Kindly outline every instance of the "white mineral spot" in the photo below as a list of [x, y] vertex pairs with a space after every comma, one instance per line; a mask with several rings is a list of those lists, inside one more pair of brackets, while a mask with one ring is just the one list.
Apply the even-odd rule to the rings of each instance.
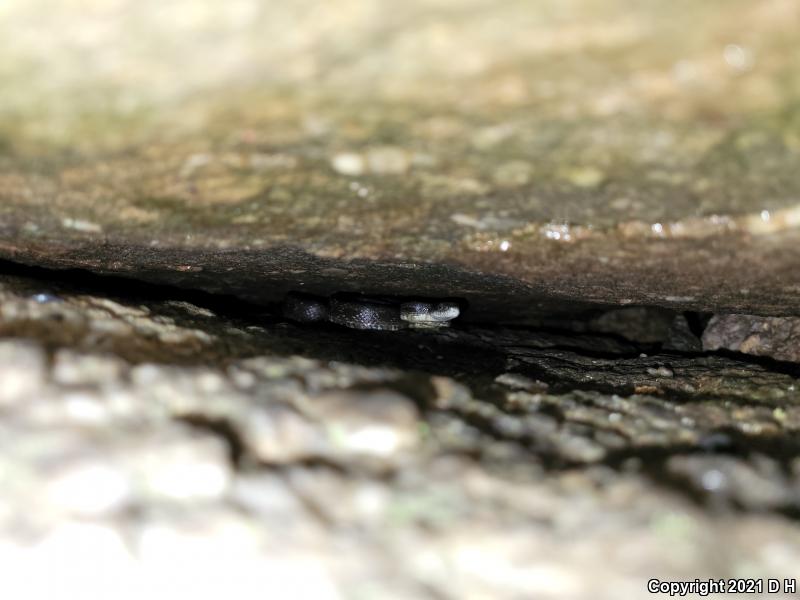
[[662, 235], [663, 233], [663, 225], [660, 223], [653, 223], [651, 227], [652, 232], [657, 235]]
[[596, 167], [590, 166], [574, 167], [566, 170], [563, 174], [564, 178], [575, 186], [583, 188], [593, 188], [598, 186], [605, 180], [605, 176], [604, 172]]
[[652, 376], [663, 377], [670, 377], [670, 378], [674, 376], [674, 372], [669, 368], [664, 366], [661, 366], [657, 368], [648, 368], [647, 373]]
[[546, 388], [548, 386], [541, 382], [517, 373], [505, 373], [495, 377], [495, 382], [516, 390], [533, 390]]
[[361, 198], [366, 198], [369, 194], [369, 189], [366, 187], [360, 186], [359, 185], [355, 191], [357, 196]]
[[502, 240], [499, 245], [499, 247], [500, 251], [504, 252], [508, 251], [511, 246], [511, 243], [507, 240]]
[[384, 457], [390, 456], [406, 445], [406, 436], [394, 427], [380, 424], [372, 424], [353, 430], [340, 439], [346, 439], [346, 448], [350, 451]]
[[450, 216], [452, 221], [459, 225], [481, 229], [483, 228], [481, 221], [477, 218], [473, 216], [461, 213], [455, 213]]
[[770, 212], [767, 210], [762, 210], [760, 213], [760, 217], [762, 221], [767, 222], [770, 220]]
[[98, 233], [102, 231], [102, 227], [98, 224], [82, 219], [65, 218], [61, 221], [64, 227], [83, 232], [94, 233]]
[[366, 165], [364, 159], [361, 154], [350, 152], [343, 152], [337, 154], [332, 158], [331, 163], [332, 168], [337, 172], [343, 175], [352, 176], [358, 176], [364, 174]]
[[726, 64], [732, 69], [739, 72], [749, 70], [753, 64], [753, 56], [751, 51], [741, 46], [734, 44], [727, 44], [723, 51], [723, 58]]
[[565, 223], [560, 224], [556, 223], [549, 223], [544, 226], [542, 230], [546, 238], [557, 241], [570, 241], [572, 237], [569, 225]]
[[61, 301], [58, 297], [51, 294], [45, 293], [37, 293], [30, 297], [35, 302], [41, 304], [51, 303]]
[[715, 468], [704, 473], [701, 478], [702, 487], [707, 491], [716, 491], [723, 487], [725, 483], [725, 475], [720, 471]]

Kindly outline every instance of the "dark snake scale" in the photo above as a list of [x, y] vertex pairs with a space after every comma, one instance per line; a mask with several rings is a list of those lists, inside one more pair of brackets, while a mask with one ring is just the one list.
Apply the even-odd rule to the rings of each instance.
[[449, 326], [450, 322], [460, 315], [459, 303], [448, 300], [404, 300], [388, 298], [364, 297], [340, 294], [327, 298], [294, 292], [287, 295], [283, 305], [283, 313], [286, 318], [302, 323], [329, 322], [354, 329], [391, 331], [409, 328], [418, 329], [429, 329]]

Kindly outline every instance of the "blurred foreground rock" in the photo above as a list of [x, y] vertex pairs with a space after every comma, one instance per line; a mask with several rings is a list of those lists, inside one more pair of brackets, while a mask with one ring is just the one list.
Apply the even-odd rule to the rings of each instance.
[[[265, 314], [248, 322], [186, 299], [101, 296], [96, 290], [5, 275], [0, 288], [0, 331], [14, 336], [0, 342], [0, 453], [2, 554], [9, 586], [18, 580], [35, 597], [55, 592], [81, 598], [163, 596], [167, 588], [210, 599], [231, 588], [239, 599], [273, 594], [320, 598], [598, 598], [639, 597], [649, 577], [793, 577], [800, 537], [792, 517], [800, 507], [800, 393], [796, 376], [733, 358], [668, 354], [630, 357], [629, 346], [591, 334], [457, 328], [438, 333], [353, 331], [341, 328], [302, 328]], [[605, 346], [606, 361], [585, 353]], [[48, 579], [31, 576], [47, 567]]]

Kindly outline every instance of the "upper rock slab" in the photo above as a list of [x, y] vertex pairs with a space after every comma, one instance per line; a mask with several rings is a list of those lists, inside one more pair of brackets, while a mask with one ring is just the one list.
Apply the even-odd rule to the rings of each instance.
[[0, 31], [10, 43], [0, 71], [0, 257], [48, 266], [79, 267], [226, 292], [265, 302], [291, 289], [464, 296], [480, 314], [517, 318], [559, 306], [559, 301], [665, 305], [674, 308], [800, 315], [800, 174], [800, 55], [797, 44], [800, 4], [792, 0], [639, 2], [575, 0], [542, 2], [345, 0], [296, 2], [100, 0], [0, 3]]

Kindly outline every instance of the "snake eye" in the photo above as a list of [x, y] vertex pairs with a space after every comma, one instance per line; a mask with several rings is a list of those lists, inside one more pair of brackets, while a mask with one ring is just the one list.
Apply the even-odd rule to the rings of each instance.
[[448, 321], [456, 318], [460, 315], [460, 310], [458, 305], [452, 302], [443, 302], [437, 304], [432, 311], [439, 320]]

